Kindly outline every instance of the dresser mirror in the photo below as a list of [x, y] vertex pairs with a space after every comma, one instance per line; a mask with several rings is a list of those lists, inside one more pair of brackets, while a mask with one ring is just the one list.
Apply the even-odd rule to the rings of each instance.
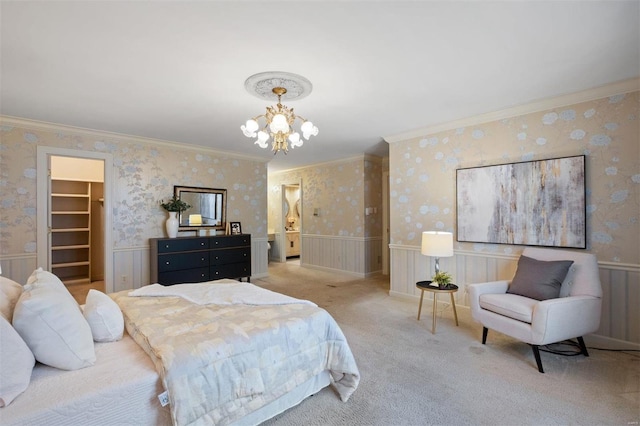
[[174, 195], [182, 201], [192, 206], [184, 211], [179, 213], [179, 230], [195, 230], [205, 228], [210, 228], [224, 230], [226, 225], [226, 189], [221, 189], [181, 186], [174, 186]]

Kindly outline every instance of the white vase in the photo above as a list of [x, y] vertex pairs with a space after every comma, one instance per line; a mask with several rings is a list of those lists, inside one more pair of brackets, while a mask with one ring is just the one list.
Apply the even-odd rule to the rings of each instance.
[[169, 218], [167, 219], [165, 224], [167, 233], [169, 238], [176, 238], [178, 233], [179, 222], [177, 218], [177, 212], [173, 211], [175, 212], [170, 211], [169, 214]]

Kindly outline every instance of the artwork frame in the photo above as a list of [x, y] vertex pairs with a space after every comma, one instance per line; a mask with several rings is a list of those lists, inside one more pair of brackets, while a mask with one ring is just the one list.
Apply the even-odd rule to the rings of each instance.
[[586, 249], [586, 192], [585, 155], [572, 156], [456, 169], [457, 242], [465, 242]]
[[230, 234], [233, 235], [238, 235], [242, 234], [241, 226], [241, 222], [230, 222]]

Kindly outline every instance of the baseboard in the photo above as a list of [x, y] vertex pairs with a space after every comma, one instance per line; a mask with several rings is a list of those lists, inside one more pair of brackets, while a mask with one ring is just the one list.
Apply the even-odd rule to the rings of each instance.
[[589, 347], [608, 349], [629, 350], [640, 350], [640, 343], [631, 342], [593, 334], [590, 335], [584, 336], [585, 344]]
[[407, 294], [407, 293], [395, 291], [393, 290], [389, 290], [389, 296], [396, 297], [400, 299], [409, 300], [418, 300], [419, 296]]
[[338, 269], [325, 267], [301, 262], [301, 266], [306, 268], [320, 270], [328, 272], [340, 273], [349, 275], [360, 278], [366, 278], [366, 274], [362, 273], [360, 273]]

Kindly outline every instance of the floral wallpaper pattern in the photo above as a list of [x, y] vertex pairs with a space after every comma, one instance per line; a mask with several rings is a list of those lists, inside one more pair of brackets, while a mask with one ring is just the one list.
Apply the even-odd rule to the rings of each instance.
[[[302, 178], [302, 226], [304, 234], [353, 237], [379, 237], [382, 233], [382, 216], [381, 212], [382, 194], [381, 182], [382, 176], [382, 165], [380, 160], [364, 157], [289, 171], [280, 172], [269, 175], [269, 229], [277, 230], [280, 217], [280, 193], [282, 184], [297, 184]], [[365, 207], [377, 207], [377, 213], [365, 216]], [[319, 209], [319, 216], [313, 216], [314, 209]]]
[[100, 137], [100, 132], [79, 134], [62, 128], [57, 132], [9, 125], [5, 123], [0, 129], [0, 254], [36, 253], [36, 152], [39, 145], [52, 147], [109, 153], [113, 156], [114, 192], [112, 196], [113, 236], [114, 248], [148, 246], [148, 238], [166, 236], [163, 226], [168, 214], [159, 206], [159, 201], [172, 197], [174, 185], [224, 188], [228, 189], [227, 220], [242, 222], [243, 232], [266, 238], [267, 219], [266, 212], [266, 195], [267, 167], [266, 162], [238, 158], [204, 149], [182, 148], [176, 145], [135, 142], [128, 138], [121, 140], [111, 135]]
[[[639, 264], [640, 260], [640, 92], [634, 92], [569, 106], [441, 132], [405, 141], [390, 144], [390, 174], [391, 244], [419, 245], [422, 231], [439, 230], [455, 232], [456, 216], [456, 169], [461, 168], [586, 154], [587, 220], [587, 248], [602, 261]], [[507, 253], [515, 253], [521, 250], [515, 246], [485, 244], [455, 243], [457, 249]]]

